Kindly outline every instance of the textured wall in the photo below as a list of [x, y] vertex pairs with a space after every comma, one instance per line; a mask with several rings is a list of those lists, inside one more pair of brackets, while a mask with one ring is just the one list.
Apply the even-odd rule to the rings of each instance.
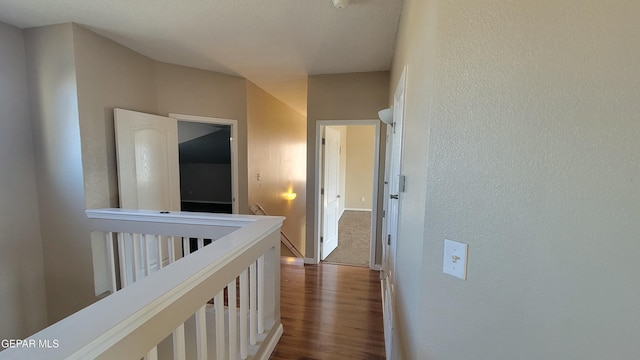
[[[640, 194], [638, 190], [640, 139], [639, 109], [640, 81], [638, 40], [640, 4], [620, 1], [464, 2], [406, 0], [392, 78], [396, 81], [403, 65], [409, 64], [405, 142], [402, 171], [427, 170], [407, 177], [410, 194], [402, 202], [398, 262], [404, 274], [420, 274], [399, 281], [397, 288], [411, 318], [403, 324], [409, 358], [440, 359], [592, 359], [637, 357], [640, 326], [637, 305], [640, 301], [635, 254], [640, 253]], [[468, 280], [463, 282], [442, 273], [443, 241], [447, 238], [469, 243]], [[422, 260], [413, 256], [420, 249]], [[412, 189], [417, 180], [422, 189]]]
[[114, 107], [124, 108], [130, 110], [151, 113], [156, 113], [156, 97], [154, 61], [112, 41], [74, 24], [73, 26], [76, 73], [78, 92], [78, 104], [82, 142], [82, 154], [87, 208], [119, 207], [113, 112]]
[[[309, 219], [306, 236], [306, 258], [313, 258], [314, 239], [318, 228], [316, 212], [317, 206], [314, 195], [315, 175], [316, 121], [321, 120], [365, 120], [378, 119], [377, 112], [381, 109], [388, 107], [389, 85], [389, 72], [368, 72], [366, 73], [358, 73], [310, 76], [308, 82], [307, 142], [307, 179], [309, 179], [307, 189], [307, 219]], [[379, 195], [378, 208], [379, 224], [381, 224], [382, 208], [382, 190]], [[384, 155], [385, 131], [381, 130], [381, 139], [380, 153]], [[376, 261], [380, 260], [381, 250], [380, 239], [377, 239], [376, 250]], [[383, 184], [384, 172], [380, 171], [379, 183]], [[382, 155], [380, 161], [380, 169], [384, 169], [384, 158]], [[378, 234], [381, 230], [379, 225]]]
[[[260, 203], [270, 215], [286, 216], [282, 230], [297, 249], [304, 253], [305, 247], [306, 220], [305, 216], [306, 198], [306, 122], [303, 116], [252, 83], [248, 83], [247, 91], [249, 158], [249, 199], [251, 204]], [[297, 193], [295, 200], [286, 200], [283, 195], [289, 191]]]
[[52, 323], [86, 306], [94, 301], [91, 243], [88, 239], [89, 230], [85, 221], [85, 199], [78, 106], [73, 40], [73, 28], [71, 24], [59, 25], [25, 30], [25, 41], [33, 136], [44, 261], [48, 321]]
[[0, 23], [0, 108], [2, 112], [0, 118], [0, 250], [0, 339], [23, 338], [46, 326], [46, 302], [41, 235], [36, 180], [36, 175], [29, 107], [25, 53], [23, 34], [19, 29]]

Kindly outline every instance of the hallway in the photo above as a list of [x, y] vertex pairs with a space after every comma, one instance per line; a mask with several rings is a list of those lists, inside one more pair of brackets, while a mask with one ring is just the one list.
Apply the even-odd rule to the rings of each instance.
[[352, 265], [369, 267], [371, 227], [371, 211], [352, 211], [348, 210], [344, 212], [339, 221], [338, 233], [339, 242], [337, 247], [324, 261], [330, 263]]
[[309, 265], [303, 266], [300, 261], [285, 264], [284, 257], [281, 267], [281, 315], [284, 328], [284, 333], [271, 357], [272, 360], [311, 359], [325, 360], [352, 359], [385, 359], [384, 338], [379, 273], [363, 267], [345, 266], [331, 264]]

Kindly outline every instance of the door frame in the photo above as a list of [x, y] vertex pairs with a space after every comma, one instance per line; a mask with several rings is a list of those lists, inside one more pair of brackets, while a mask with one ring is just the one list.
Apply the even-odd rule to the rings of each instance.
[[196, 122], [220, 125], [227, 125], [231, 127], [231, 155], [232, 193], [232, 214], [239, 214], [238, 194], [239, 190], [238, 179], [238, 120], [219, 118], [181, 114], [170, 113], [168, 116], [177, 120], [177, 121]]
[[377, 229], [378, 209], [379, 177], [380, 132], [380, 120], [376, 119], [369, 120], [316, 120], [316, 127], [314, 183], [315, 213], [313, 217], [315, 231], [314, 236], [313, 259], [306, 258], [304, 263], [311, 264], [318, 264], [320, 261], [320, 238], [322, 230], [320, 225], [322, 224], [322, 205], [320, 191], [321, 190], [322, 160], [322, 128], [328, 126], [346, 126], [371, 125], [375, 126], [374, 155], [373, 187], [372, 202], [372, 213], [370, 245], [369, 268], [373, 270], [379, 270], [381, 265], [375, 263], [376, 248], [378, 235]]

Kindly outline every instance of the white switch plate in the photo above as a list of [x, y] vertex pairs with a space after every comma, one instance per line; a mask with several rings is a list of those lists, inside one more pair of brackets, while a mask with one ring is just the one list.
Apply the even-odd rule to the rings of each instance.
[[467, 260], [468, 246], [469, 245], [462, 243], [446, 239], [444, 241], [444, 248], [443, 271], [445, 273], [466, 281]]

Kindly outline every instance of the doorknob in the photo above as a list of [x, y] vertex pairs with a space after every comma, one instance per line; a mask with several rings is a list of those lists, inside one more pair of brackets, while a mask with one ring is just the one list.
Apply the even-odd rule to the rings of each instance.
[[338, 195], [335, 196], [338, 198], [342, 197], [338, 194]]
[[390, 195], [390, 199], [399, 199], [399, 195]]

